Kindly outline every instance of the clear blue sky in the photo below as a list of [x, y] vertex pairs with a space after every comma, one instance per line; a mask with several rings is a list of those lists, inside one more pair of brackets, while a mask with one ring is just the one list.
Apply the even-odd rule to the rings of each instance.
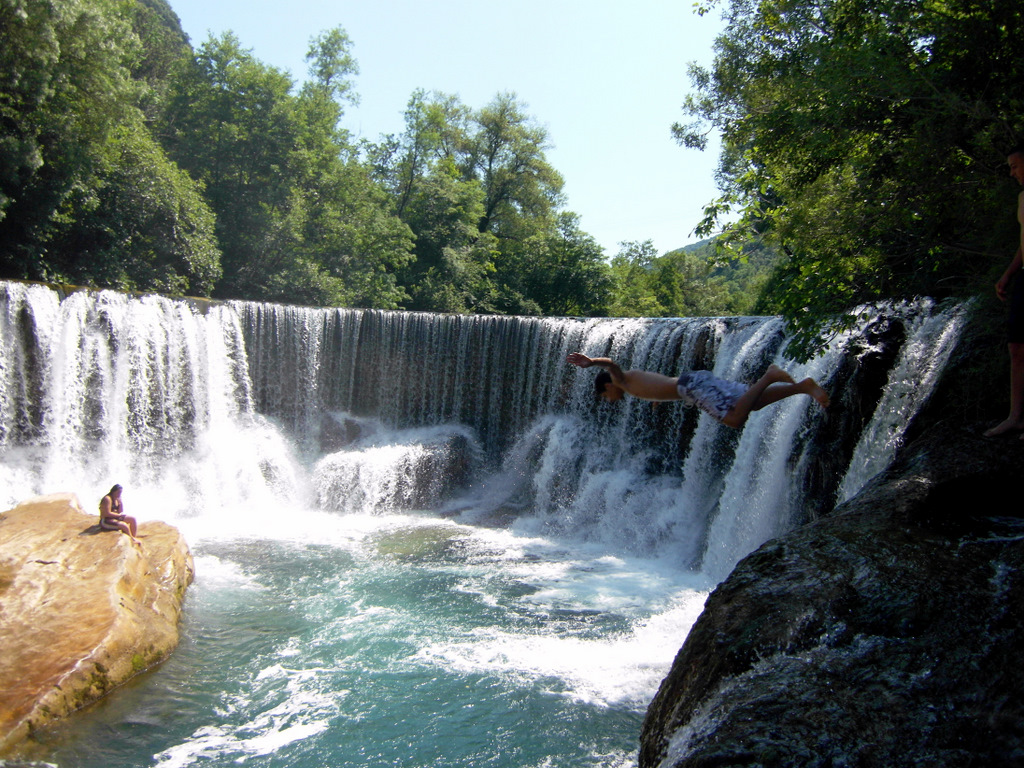
[[514, 91], [532, 116], [549, 131], [548, 161], [564, 176], [567, 208], [581, 214], [581, 225], [613, 256], [620, 241], [652, 239], [661, 253], [696, 240], [691, 233], [701, 216], [702, 206], [716, 195], [713, 174], [717, 159], [716, 146], [703, 153], [678, 146], [671, 137], [670, 124], [682, 118], [681, 105], [690, 86], [686, 71], [687, 62], [709, 63], [721, 23], [716, 13], [698, 17], [687, 0], [521, 0], [501, 3], [464, 0], [301, 0], [295, 4], [250, 0], [170, 0], [194, 46], [229, 29], [263, 62], [287, 70], [300, 82], [306, 78], [305, 56], [311, 36], [339, 25], [348, 32], [361, 71], [355, 82], [361, 105], [348, 109], [343, 125], [356, 136], [376, 141], [382, 133], [401, 133], [405, 106], [416, 87], [456, 94], [470, 107], [480, 108], [500, 92]]

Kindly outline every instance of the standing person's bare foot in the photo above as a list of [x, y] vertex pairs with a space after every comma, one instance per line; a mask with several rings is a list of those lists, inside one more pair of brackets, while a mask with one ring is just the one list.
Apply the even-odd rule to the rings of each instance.
[[1024, 430], [1024, 422], [1008, 418], [1004, 421], [984, 432], [982, 436], [989, 437], [994, 437], [1002, 435], [1009, 432]]

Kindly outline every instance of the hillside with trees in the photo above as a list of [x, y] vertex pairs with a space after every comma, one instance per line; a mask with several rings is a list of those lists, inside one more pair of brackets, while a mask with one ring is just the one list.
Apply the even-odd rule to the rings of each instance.
[[702, 148], [710, 131], [721, 132], [720, 199], [710, 202], [697, 232], [715, 239], [660, 255], [649, 241], [622, 243], [618, 254], [606, 254], [566, 204], [562, 177], [547, 159], [548, 133], [514, 93], [498, 93], [483, 106], [464, 105], [458, 96], [421, 88], [409, 96], [402, 133], [356, 143], [343, 127], [346, 109], [358, 99], [352, 42], [341, 27], [311, 37], [305, 81], [260, 61], [230, 32], [193, 46], [166, 0], [0, 0], [0, 276], [138, 290], [304, 304], [465, 312], [604, 316], [783, 313], [810, 347], [819, 334], [851, 322], [850, 307], [874, 300], [915, 296], [963, 296], [986, 291], [1014, 239], [1010, 181], [1001, 181], [1005, 152], [1017, 138], [1024, 93], [1016, 49], [1024, 24], [1015, 4], [892, 0], [721, 0], [727, 24], [712, 68], [691, 68], [694, 90], [684, 106], [690, 120], [673, 127], [680, 144]]
[[468, 107], [453, 95], [418, 90], [410, 97], [403, 134], [355, 144], [342, 126], [345, 108], [357, 100], [351, 41], [340, 27], [320, 33], [309, 43], [307, 80], [297, 85], [289, 74], [260, 61], [230, 32], [192, 47], [171, 7], [161, 0], [116, 3], [111, 0], [0, 0], [0, 51], [4, 70], [0, 87], [0, 276], [225, 298], [247, 298], [306, 304], [475, 312], [604, 314], [613, 288], [603, 251], [564, 205], [561, 176], [546, 159], [547, 133], [513, 93], [500, 93], [481, 108]]
[[1012, 203], [1017, 190], [1006, 176], [1005, 156], [1020, 138], [1024, 108], [1024, 66], [1019, 55], [1024, 26], [1019, 4], [1006, 0], [728, 0], [710, 7], [723, 10], [727, 30], [717, 39], [714, 66], [690, 68], [695, 91], [683, 106], [690, 119], [673, 128], [680, 143], [703, 148], [710, 131], [720, 131], [723, 142], [719, 175], [723, 196], [708, 206], [702, 231], [711, 233], [726, 219], [724, 240], [742, 244], [758, 237], [785, 256], [763, 292], [758, 310], [783, 313], [809, 342], [824, 324], [833, 327], [850, 321], [849, 308], [865, 301], [926, 295], [941, 297], [991, 293], [991, 285], [1012, 254], [1016, 237]]

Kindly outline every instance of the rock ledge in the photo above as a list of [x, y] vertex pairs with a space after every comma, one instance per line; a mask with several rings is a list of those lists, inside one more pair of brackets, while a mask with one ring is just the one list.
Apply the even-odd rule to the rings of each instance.
[[96, 700], [131, 677], [165, 659], [178, 643], [178, 621], [186, 588], [195, 572], [191, 555], [178, 530], [161, 522], [140, 523], [141, 548], [123, 534], [99, 531], [97, 515], [85, 513], [74, 493], [35, 497], [0, 515], [0, 702], [0, 754], [32, 735], [34, 730]]
[[984, 440], [975, 431], [938, 427], [907, 448], [890, 469], [833, 514], [769, 542], [743, 560], [709, 598], [648, 711], [641, 739], [640, 768], [704, 768], [732, 766], [806, 767], [1024, 765], [1024, 542], [1024, 515], [1019, 511], [1020, 479], [1024, 473], [1024, 447], [1018, 439]]

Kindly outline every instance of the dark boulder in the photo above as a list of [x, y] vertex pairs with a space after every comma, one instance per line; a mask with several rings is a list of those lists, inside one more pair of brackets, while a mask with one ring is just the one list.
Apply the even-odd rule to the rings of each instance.
[[1019, 493], [1024, 471], [1024, 447], [1018, 439], [986, 440], [966, 430], [936, 428], [905, 450], [890, 469], [830, 515], [765, 544], [750, 556], [712, 593], [648, 711], [641, 738], [640, 766], [905, 766], [1024, 765], [1024, 571], [1024, 530]]

